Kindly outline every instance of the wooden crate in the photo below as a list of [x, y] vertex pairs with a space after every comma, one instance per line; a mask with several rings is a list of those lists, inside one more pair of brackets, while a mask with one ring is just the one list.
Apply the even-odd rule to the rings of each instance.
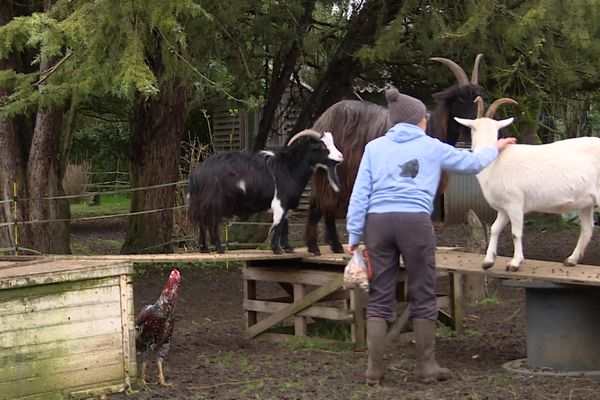
[[132, 278], [133, 263], [96, 260], [53, 260], [42, 258], [28, 261], [0, 261], [0, 399], [53, 399], [86, 398], [124, 390], [132, 384], [136, 376]]

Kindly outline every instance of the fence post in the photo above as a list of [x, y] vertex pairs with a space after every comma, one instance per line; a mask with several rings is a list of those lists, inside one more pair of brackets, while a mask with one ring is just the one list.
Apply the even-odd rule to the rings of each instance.
[[13, 181], [13, 210], [14, 216], [13, 214], [14, 234], [14, 251], [15, 255], [18, 255], [18, 250], [19, 236], [17, 220], [18, 220], [17, 211], [17, 182]]

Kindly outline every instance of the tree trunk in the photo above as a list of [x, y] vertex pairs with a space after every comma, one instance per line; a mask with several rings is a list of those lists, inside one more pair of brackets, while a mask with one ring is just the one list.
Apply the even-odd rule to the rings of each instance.
[[[25, 232], [24, 242], [26, 246], [43, 253], [58, 254], [70, 253], [70, 211], [68, 199], [49, 199], [47, 198], [64, 195], [62, 183], [58, 177], [58, 147], [60, 138], [63, 110], [54, 106], [47, 109], [38, 111], [27, 163], [27, 194], [29, 201], [24, 205], [28, 208], [25, 213], [29, 221], [54, 221], [52, 222], [32, 223]], [[57, 58], [43, 59], [40, 65], [40, 72], [46, 71], [56, 64]], [[48, 12], [56, 2], [56, 0], [43, 0], [43, 12]]]
[[[304, 13], [299, 22], [298, 30], [298, 36], [287, 53], [277, 55], [281, 58], [281, 62], [274, 63], [274, 67], [272, 73], [272, 78], [264, 107], [263, 107], [257, 135], [253, 149], [255, 151], [265, 149], [273, 123], [276, 110], [282, 99], [286, 89], [289, 85], [291, 76], [301, 53], [301, 44], [311, 24], [312, 16], [315, 4], [314, 0], [303, 1]], [[280, 69], [276, 70], [275, 67], [281, 65]]]
[[[63, 109], [53, 108], [40, 110], [37, 115], [27, 167], [27, 194], [30, 199], [27, 203], [28, 211], [28, 221], [58, 221], [31, 224], [28, 241], [33, 249], [43, 253], [60, 254], [70, 253], [70, 214], [69, 203], [67, 199], [48, 199], [64, 195], [62, 184], [58, 176], [58, 149], [63, 113]], [[56, 59], [41, 61], [40, 71], [48, 70], [56, 63]]]
[[[2, 216], [11, 222], [16, 214], [16, 219], [24, 221], [44, 221], [70, 218], [69, 203], [65, 200], [40, 200], [40, 199], [64, 194], [55, 167], [62, 118], [62, 109], [49, 109], [38, 112], [32, 137], [25, 129], [24, 119], [18, 118], [0, 121], [0, 147], [2, 174], [2, 198], [12, 198], [15, 185], [18, 197], [31, 199], [26, 203], [19, 201], [15, 210], [13, 206], [10, 210], [4, 203], [2, 209]], [[69, 222], [23, 224], [18, 226], [19, 245], [44, 253], [69, 253]], [[10, 5], [14, 2], [4, 2], [0, 11], [3, 19], [16, 9]], [[13, 54], [11, 59], [2, 61], [2, 69], [7, 68], [17, 69], [17, 57]], [[40, 71], [45, 71], [53, 66], [57, 60], [47, 59], [40, 62]], [[16, 239], [14, 228], [8, 237], [6, 231], [2, 234], [3, 242], [8, 240], [13, 247]], [[43, 0], [44, 11], [49, 11], [55, 0]], [[9, 18], [2, 22], [8, 22]]]
[[[138, 94], [134, 105], [130, 151], [130, 176], [132, 189], [177, 182], [179, 178], [178, 171], [185, 113], [186, 89], [178, 79], [162, 82], [158, 96], [149, 100]], [[168, 208], [175, 206], [176, 194], [176, 185], [171, 185], [157, 188], [134, 191], [131, 196], [131, 213], [159, 210], [163, 210], [129, 216], [127, 235], [120, 253], [173, 253], [172, 235], [173, 231], [173, 210]], [[155, 75], [161, 80], [165, 71], [162, 59], [156, 59], [153, 64]]]
[[[12, 203], [7, 201], [13, 197], [13, 183], [23, 182], [23, 171], [16, 131], [15, 123], [14, 119], [4, 119], [0, 118], [0, 202], [0, 224], [14, 222], [15, 218], [13, 212], [14, 208]], [[6, 225], [8, 226], [0, 226], [0, 248], [15, 248], [14, 226]], [[0, 4], [0, 26], [4, 25], [14, 17], [15, 13], [12, 1], [8, 1]], [[14, 57], [0, 60], [0, 70], [11, 69], [15, 69]], [[0, 98], [4, 98], [11, 93], [7, 90], [0, 87]]]
[[291, 134], [295, 133], [310, 126], [325, 109], [338, 100], [352, 87], [353, 81], [361, 68], [360, 63], [354, 54], [364, 45], [372, 45], [377, 38], [379, 30], [384, 28], [389, 23], [394, 20], [403, 3], [403, 1], [368, 0], [357, 14], [351, 17], [346, 33], [339, 47], [331, 60], [326, 71], [320, 79], [309, 100], [297, 119]]

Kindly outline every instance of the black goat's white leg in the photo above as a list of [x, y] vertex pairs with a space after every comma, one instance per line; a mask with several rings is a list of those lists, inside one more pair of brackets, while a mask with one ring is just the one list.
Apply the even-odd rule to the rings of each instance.
[[315, 255], [322, 255], [318, 246], [318, 224], [320, 220], [322, 215], [322, 211], [317, 205], [314, 199], [312, 199], [309, 206], [307, 222], [305, 232], [305, 239], [308, 251], [309, 252]]
[[590, 206], [579, 210], [579, 216], [581, 229], [579, 238], [576, 246], [572, 254], [562, 262], [566, 266], [574, 266], [580, 261], [584, 254], [585, 250], [591, 239], [593, 232], [593, 215], [594, 207]]
[[336, 221], [336, 217], [335, 213], [325, 213], [325, 224], [327, 241], [331, 248], [334, 253], [343, 253], [344, 251], [337, 232]]
[[209, 253], [210, 251], [206, 242], [206, 229], [203, 225], [202, 227], [198, 228], [198, 241], [199, 251], [202, 253]]
[[282, 235], [280, 240], [283, 250], [287, 253], [292, 253], [294, 252], [294, 248], [290, 245], [289, 240], [289, 220], [286, 216], [281, 223], [282, 227]]
[[210, 234], [211, 242], [215, 248], [218, 253], [223, 253], [225, 252], [220, 240], [218, 230], [219, 232], [218, 226], [211, 226], [210, 229]]

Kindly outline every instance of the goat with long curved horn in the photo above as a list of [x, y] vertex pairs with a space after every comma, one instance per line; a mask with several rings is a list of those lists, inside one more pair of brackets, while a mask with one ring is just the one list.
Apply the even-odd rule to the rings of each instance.
[[302, 137], [312, 137], [318, 140], [320, 140], [323, 136], [323, 134], [311, 129], [306, 129], [296, 134], [288, 141], [287, 146], [288, 146], [294, 142]]
[[431, 57], [430, 60], [439, 62], [447, 66], [452, 71], [456, 78], [459, 86], [465, 86], [469, 85], [469, 81], [467, 76], [464, 70], [457, 64], [453, 61], [449, 59], [440, 57]]
[[477, 96], [473, 102], [476, 103], [477, 103], [477, 111], [476, 118], [482, 118], [484, 114], [484, 104], [483, 99], [481, 96]]
[[474, 85], [478, 85], [478, 77], [479, 65], [480, 61], [484, 54], [480, 53], [476, 56], [476, 57], [473, 68], [470, 83]]
[[496, 100], [488, 107], [488, 108], [485, 114], [486, 119], [487, 118], [493, 118], [496, 112], [499, 107], [500, 106], [504, 104], [512, 104], [517, 106], [518, 102], [510, 98], [501, 98]]

